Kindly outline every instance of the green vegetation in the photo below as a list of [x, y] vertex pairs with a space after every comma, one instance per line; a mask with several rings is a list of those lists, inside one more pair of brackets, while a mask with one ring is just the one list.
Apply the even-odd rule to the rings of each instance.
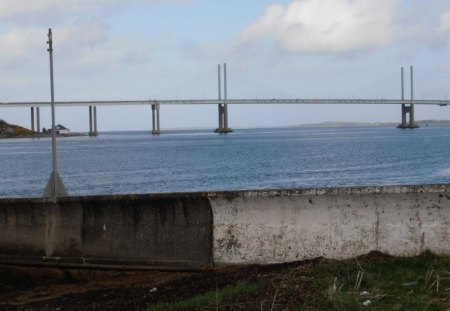
[[269, 269], [264, 268], [261, 272], [251, 274], [243, 272], [240, 280], [224, 288], [212, 290], [203, 294], [197, 294], [191, 298], [176, 300], [171, 302], [148, 305], [147, 311], [166, 310], [312, 310], [420, 310], [438, 311], [450, 310], [450, 258], [437, 256], [428, 252], [419, 256], [408, 258], [399, 258], [375, 253], [356, 259], [343, 261], [319, 260], [304, 264], [287, 264], [281, 268]]
[[[310, 295], [304, 306], [311, 310], [448, 310], [450, 306], [450, 259], [445, 257], [438, 257], [430, 253], [425, 253], [420, 256], [411, 258], [394, 258], [390, 260], [381, 259], [374, 262], [364, 260], [359, 263], [356, 259], [353, 264], [345, 263], [333, 263], [319, 267], [314, 271], [315, 279], [313, 283], [315, 295]], [[320, 279], [320, 275], [326, 276]]]
[[244, 295], [257, 292], [262, 289], [266, 286], [265, 282], [260, 281], [253, 283], [240, 283], [233, 286], [220, 289], [213, 291], [184, 300], [177, 301], [173, 303], [160, 303], [153, 305], [148, 306], [147, 310], [150, 311], [169, 310], [198, 308], [205, 307], [219, 307], [224, 300], [229, 300], [241, 295]]
[[0, 120], [0, 138], [11, 137], [22, 137], [31, 136], [35, 134], [35, 132], [17, 125], [8, 124], [7, 122], [1, 119]]

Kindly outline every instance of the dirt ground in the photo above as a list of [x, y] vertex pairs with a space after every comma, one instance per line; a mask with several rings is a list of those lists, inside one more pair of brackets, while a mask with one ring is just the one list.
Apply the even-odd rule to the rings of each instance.
[[[0, 310], [145, 310], [150, 304], [180, 300], [217, 289], [232, 286], [238, 282], [254, 281], [270, 275], [280, 275], [287, 271], [294, 269], [305, 269], [319, 263], [322, 259], [285, 264], [262, 266], [250, 266], [214, 269], [210, 271], [184, 272], [168, 272], [150, 271], [128, 272], [98, 271], [65, 271], [46, 269], [28, 269], [12, 267], [0, 267]], [[241, 309], [238, 305], [231, 309]], [[249, 310], [244, 305], [242, 310]], [[253, 299], [248, 297], [249, 302]], [[254, 304], [260, 305], [259, 301]]]
[[[334, 262], [320, 257], [313, 260], [283, 264], [259, 266], [240, 266], [214, 269], [209, 271], [172, 272], [156, 271], [140, 271], [130, 272], [81, 270], [63, 270], [35, 268], [22, 268], [7, 266], [0, 266], [0, 310], [134, 310], [153, 310], [148, 306], [186, 300], [192, 297], [241, 284], [253, 284], [264, 281], [264, 286], [256, 291], [247, 292], [220, 302], [220, 306], [196, 308], [186, 307], [181, 310], [292, 310], [304, 305], [306, 301], [326, 299], [316, 287], [317, 272]], [[361, 257], [361, 261], [373, 262], [380, 261], [389, 262], [391, 257], [378, 253], [373, 253]]]

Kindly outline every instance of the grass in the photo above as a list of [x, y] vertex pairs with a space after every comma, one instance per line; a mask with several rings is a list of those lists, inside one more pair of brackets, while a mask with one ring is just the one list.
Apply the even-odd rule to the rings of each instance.
[[148, 306], [147, 311], [173, 310], [180, 309], [187, 309], [205, 307], [218, 307], [224, 300], [228, 299], [232, 299], [237, 296], [244, 295], [257, 292], [262, 289], [266, 286], [265, 282], [261, 281], [253, 283], [239, 283], [233, 286], [215, 290], [207, 293], [189, 298], [189, 299], [177, 301], [173, 303], [160, 303]]
[[236, 284], [189, 298], [169, 303], [160, 303], [148, 306], [147, 311], [166, 310], [298, 310], [332, 310], [400, 310], [418, 310], [439, 311], [450, 310], [450, 257], [440, 256], [427, 252], [419, 256], [406, 258], [400, 258], [377, 254], [373, 254], [362, 258], [343, 261], [323, 260], [313, 264], [286, 266], [286, 268], [270, 271], [252, 276], [242, 276], [242, 278], [251, 281], [241, 281]]
[[[410, 258], [393, 258], [376, 260], [372, 262], [368, 260], [349, 262], [336, 262], [318, 268], [314, 273], [317, 279], [314, 283], [316, 293], [304, 305], [311, 310], [435, 310], [450, 310], [450, 280], [441, 278], [441, 288], [439, 289], [433, 283], [438, 274], [433, 272], [427, 281], [427, 275], [430, 275], [430, 271], [438, 271], [444, 274], [450, 270], [450, 259], [446, 257], [439, 257], [429, 253], [425, 253], [419, 256]], [[322, 297], [327, 299], [320, 299], [320, 291], [325, 288]], [[362, 274], [362, 278], [358, 284], [357, 276]]]

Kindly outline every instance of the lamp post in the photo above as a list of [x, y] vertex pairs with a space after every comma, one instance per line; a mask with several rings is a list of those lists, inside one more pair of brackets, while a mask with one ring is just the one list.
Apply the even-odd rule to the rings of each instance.
[[51, 96], [51, 103], [52, 125], [52, 171], [46, 187], [44, 191], [44, 197], [52, 197], [55, 204], [57, 196], [66, 196], [67, 192], [61, 179], [57, 171], [57, 164], [56, 141], [55, 118], [54, 95], [53, 63], [52, 31], [50, 27], [48, 34], [48, 40], [47, 42], [49, 46], [48, 50], [49, 54], [50, 64], [50, 74]]

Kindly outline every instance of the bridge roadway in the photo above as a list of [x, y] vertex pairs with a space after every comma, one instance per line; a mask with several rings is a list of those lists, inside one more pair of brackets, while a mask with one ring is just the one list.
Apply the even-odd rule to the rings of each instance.
[[[294, 104], [321, 105], [325, 104], [338, 105], [346, 104], [365, 105], [401, 105], [402, 109], [402, 121], [398, 128], [416, 128], [417, 126], [414, 122], [414, 105], [431, 105], [446, 106], [450, 104], [450, 100], [437, 100], [423, 99], [419, 100], [391, 99], [278, 99], [274, 98], [270, 99], [221, 99], [219, 94], [219, 99], [193, 99], [171, 100], [122, 100], [100, 101], [59, 101], [55, 102], [55, 106], [60, 107], [85, 106], [89, 106], [89, 136], [98, 136], [97, 125], [97, 106], [132, 106], [146, 105], [151, 106], [152, 112], [152, 134], [160, 134], [160, 105], [218, 105], [219, 110], [219, 125], [215, 132], [220, 133], [228, 133], [233, 131], [228, 126], [228, 118], [227, 105], [259, 105], [270, 104], [275, 105]], [[36, 131], [40, 133], [40, 108], [51, 106], [51, 102], [39, 102], [6, 102], [0, 103], [0, 108], [31, 108], [31, 129], [35, 131], [35, 119], [36, 121]], [[407, 115], [409, 114], [409, 122], [407, 122]]]
[[[426, 99], [405, 100], [397, 99], [276, 99], [230, 99], [226, 100], [212, 99], [154, 100], [132, 100], [88, 101], [55, 101], [55, 105], [60, 107], [79, 106], [125, 106], [152, 105], [156, 104], [165, 105], [197, 105], [220, 104], [255, 104], [257, 105], [264, 104], [348, 104], [393, 105], [411, 104], [426, 105], [436, 105], [443, 106], [450, 105], [450, 100]], [[0, 102], [0, 108], [13, 108], [50, 107], [51, 102], [35, 101], [37, 102]]]

